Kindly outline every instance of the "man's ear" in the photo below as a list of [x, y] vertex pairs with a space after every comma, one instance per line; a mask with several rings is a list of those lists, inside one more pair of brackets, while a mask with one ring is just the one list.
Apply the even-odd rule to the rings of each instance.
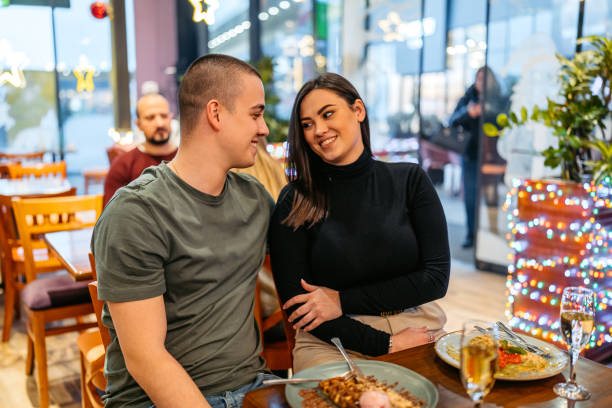
[[141, 127], [140, 121], [139, 118], [135, 118], [137, 119], [134, 119], [134, 123], [137, 127], [137, 128], [142, 130]]
[[222, 107], [218, 100], [212, 99], [207, 103], [206, 108], [206, 116], [209, 123], [211, 127], [215, 130], [220, 130], [221, 125], [220, 112]]

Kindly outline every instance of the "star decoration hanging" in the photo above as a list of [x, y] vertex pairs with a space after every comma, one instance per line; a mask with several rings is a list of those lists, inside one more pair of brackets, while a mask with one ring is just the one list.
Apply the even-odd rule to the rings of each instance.
[[25, 87], [26, 83], [22, 68], [26, 64], [27, 60], [24, 53], [14, 52], [8, 40], [4, 39], [0, 39], [0, 67], [7, 65], [10, 68], [6, 71], [2, 68], [0, 68], [0, 86], [6, 83], [10, 84], [15, 87], [20, 88]]
[[[212, 25], [215, 21], [215, 17], [214, 12], [219, 8], [219, 4], [218, 0], [189, 0], [194, 8], [193, 21], [197, 23], [203, 21], [208, 25]], [[206, 4], [206, 11], [204, 11], [203, 3]]]
[[401, 27], [404, 23], [397, 12], [389, 12], [386, 19], [379, 21], [378, 26], [383, 30], [384, 34], [383, 39], [387, 42], [398, 41], [403, 42], [404, 38], [400, 31]]
[[89, 63], [85, 55], [81, 55], [79, 65], [72, 71], [77, 79], [77, 84], [76, 88], [77, 92], [92, 92], [94, 89], [94, 85], [93, 78], [95, 71], [94, 67]]

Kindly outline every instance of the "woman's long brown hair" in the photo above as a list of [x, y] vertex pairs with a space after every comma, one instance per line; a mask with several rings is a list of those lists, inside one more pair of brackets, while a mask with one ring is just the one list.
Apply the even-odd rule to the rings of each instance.
[[[333, 92], [344, 99], [351, 108], [356, 100], [361, 98], [354, 86], [342, 76], [332, 73], [326, 73], [305, 83], [297, 94], [292, 110], [289, 126], [288, 143], [288, 167], [289, 177], [293, 184], [295, 192], [290, 213], [282, 223], [296, 229], [306, 224], [308, 229], [327, 215], [328, 180], [321, 170], [319, 164], [321, 160], [311, 149], [305, 139], [300, 119], [301, 103], [305, 96], [315, 89], [325, 89]], [[366, 111], [365, 119], [360, 123], [362, 140], [366, 152], [371, 156], [369, 121]]]

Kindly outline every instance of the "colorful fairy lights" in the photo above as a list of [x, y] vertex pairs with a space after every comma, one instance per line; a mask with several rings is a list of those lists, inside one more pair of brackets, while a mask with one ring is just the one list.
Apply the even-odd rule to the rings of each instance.
[[564, 182], [550, 181], [515, 180], [513, 187], [507, 195], [503, 208], [507, 213], [508, 241], [512, 250], [506, 283], [507, 291], [506, 314], [512, 327], [548, 341], [563, 343], [559, 330], [559, 304], [564, 286], [582, 286], [591, 288], [597, 293], [596, 314], [596, 325], [586, 350], [612, 344], [612, 314], [607, 310], [612, 301], [612, 202], [612, 185], [607, 178], [602, 184], [586, 183], [582, 185]]

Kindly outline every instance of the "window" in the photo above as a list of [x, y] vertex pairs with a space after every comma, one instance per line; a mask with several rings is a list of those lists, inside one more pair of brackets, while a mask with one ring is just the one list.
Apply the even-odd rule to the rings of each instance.
[[258, 17], [261, 23], [261, 42], [263, 55], [274, 59], [274, 70], [275, 90], [280, 101], [276, 108], [276, 113], [279, 117], [287, 119], [289, 118], [295, 95], [304, 82], [314, 77], [317, 73], [315, 65], [315, 46], [313, 32], [312, 2], [304, 0], [298, 1], [261, 0], [261, 11]]
[[211, 53], [227, 54], [246, 61], [249, 61], [249, 39], [251, 23], [249, 21], [249, 1], [242, 1], [238, 2], [221, 2], [221, 6], [215, 11], [215, 21], [213, 25], [208, 26], [209, 34], [209, 39], [208, 46]]
[[[69, 175], [80, 175], [84, 167], [108, 165], [105, 148], [113, 143], [107, 132], [114, 126], [113, 115], [113, 97], [110, 84], [110, 74], [112, 63], [110, 26], [109, 19], [97, 20], [90, 15], [90, 0], [70, 0], [70, 7], [56, 7], [53, 13], [50, 7], [13, 5], [0, 9], [0, 47], [13, 53], [13, 59], [20, 59], [26, 82], [23, 88], [5, 84], [0, 86], [0, 148], [4, 150], [23, 151], [45, 150], [56, 154], [65, 152]], [[135, 64], [133, 41], [133, 2], [128, 0], [126, 4], [126, 18], [128, 38], [128, 59], [130, 72], [134, 72]], [[7, 70], [6, 58], [0, 58], [0, 69]], [[55, 24], [56, 45], [53, 44], [53, 17]], [[23, 28], [27, 25], [29, 34], [23, 36]], [[56, 90], [55, 68], [59, 85]]]
[[[31, 151], [40, 150], [57, 151], [59, 147], [59, 138], [55, 89], [53, 46], [51, 32], [51, 11], [49, 7], [13, 6], [0, 9], [0, 71], [15, 73], [11, 81], [0, 84], [0, 149], [8, 151]], [[24, 26], [28, 26], [28, 34], [24, 35]]]
[[[558, 88], [556, 77], [559, 66], [554, 53], [570, 56], [574, 51], [578, 20], [579, 1], [541, 0], [526, 2], [499, 0], [490, 3], [489, 64], [502, 87], [508, 109], [518, 113], [523, 105], [529, 109], [536, 105], [545, 106], [547, 97], [555, 99]], [[500, 209], [514, 178], [542, 178], [559, 173], [544, 166], [544, 159], [540, 152], [557, 141], [548, 129], [538, 123], [506, 131], [501, 138], [480, 137], [483, 148], [482, 163], [495, 165], [480, 168], [480, 203], [478, 217], [478, 240], [476, 248], [476, 260], [491, 264], [506, 265], [509, 249], [507, 243], [504, 215]], [[486, 121], [495, 121], [494, 115], [485, 115]]]

